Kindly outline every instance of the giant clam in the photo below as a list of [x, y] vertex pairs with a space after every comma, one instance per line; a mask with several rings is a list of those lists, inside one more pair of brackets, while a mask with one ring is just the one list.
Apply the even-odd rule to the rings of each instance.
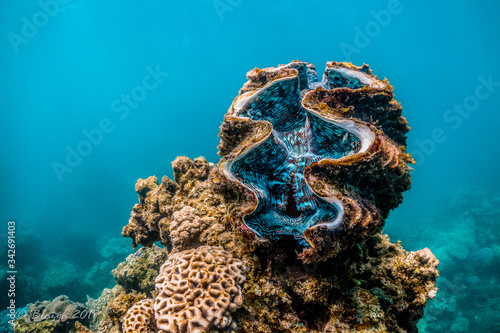
[[350, 235], [356, 239], [371, 235], [380, 230], [390, 210], [398, 206], [402, 199], [402, 193], [410, 187], [409, 166], [413, 161], [410, 155], [405, 153], [407, 122], [401, 115], [401, 106], [394, 98], [392, 87], [386, 79], [380, 81], [366, 65], [359, 67], [343, 62], [328, 62], [321, 81], [318, 80], [314, 65], [305, 62], [295, 61], [275, 68], [253, 69], [246, 74], [248, 79], [231, 105], [221, 126], [219, 153], [222, 157], [213, 176], [214, 182], [228, 181], [245, 192], [249, 203], [242, 206], [244, 225], [258, 237], [264, 239], [274, 239], [292, 235], [305, 249], [303, 256], [332, 245], [326, 238], [336, 238], [340, 241]]

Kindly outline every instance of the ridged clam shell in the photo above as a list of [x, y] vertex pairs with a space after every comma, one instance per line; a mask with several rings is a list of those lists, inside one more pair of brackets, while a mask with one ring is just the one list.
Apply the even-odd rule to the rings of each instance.
[[314, 66], [299, 60], [276, 68], [254, 69], [247, 73], [248, 79], [231, 105], [221, 126], [219, 154], [223, 157], [218, 165], [219, 174], [245, 192], [249, 203], [242, 206], [244, 224], [259, 237], [270, 239], [292, 234], [302, 245], [318, 248], [323, 241], [313, 236], [315, 229], [324, 229], [331, 234], [335, 231], [368, 235], [381, 228], [383, 220], [402, 200], [402, 192], [410, 187], [408, 164], [413, 160], [404, 151], [408, 126], [401, 114], [401, 106], [394, 100], [392, 88], [387, 80], [379, 80], [366, 65], [358, 67], [348, 63], [328, 62], [322, 80], [318, 81]]

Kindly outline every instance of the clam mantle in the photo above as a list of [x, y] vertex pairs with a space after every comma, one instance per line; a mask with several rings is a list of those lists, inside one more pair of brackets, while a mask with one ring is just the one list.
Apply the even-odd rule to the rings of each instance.
[[313, 65], [303, 62], [295, 61], [275, 68], [255, 69], [247, 73], [248, 79], [229, 109], [221, 127], [219, 153], [222, 157], [213, 181], [221, 182], [223, 178], [247, 193], [250, 202], [243, 208], [244, 224], [260, 238], [273, 239], [291, 235], [304, 247], [317, 247], [340, 232], [370, 234], [380, 230], [388, 213], [402, 201], [402, 193], [410, 187], [409, 164], [414, 161], [405, 153], [407, 122], [401, 115], [401, 106], [393, 97], [392, 87], [387, 80], [379, 80], [366, 65], [359, 67], [347, 63], [329, 62], [320, 82]]

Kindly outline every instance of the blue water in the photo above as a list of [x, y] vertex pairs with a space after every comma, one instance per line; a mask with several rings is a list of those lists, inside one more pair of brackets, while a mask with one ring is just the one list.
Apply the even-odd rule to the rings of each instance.
[[[274, 66], [296, 59], [313, 63], [321, 73], [327, 60], [369, 64], [376, 74], [389, 79], [411, 127], [407, 145], [418, 161], [412, 176], [412, 189], [405, 194], [405, 201], [390, 217], [385, 230], [394, 241], [400, 239], [409, 251], [426, 246], [443, 254], [457, 244], [465, 246], [460, 259], [447, 257], [448, 274], [461, 273], [464, 286], [473, 276], [489, 287], [480, 291], [490, 296], [476, 308], [455, 293], [442, 287], [444, 299], [456, 298], [454, 311], [436, 311], [445, 301], [436, 299], [434, 313], [423, 318], [430, 323], [421, 331], [438, 332], [437, 323], [444, 325], [441, 332], [453, 329], [458, 332], [500, 331], [492, 325], [499, 316], [498, 270], [493, 267], [500, 263], [499, 196], [499, 173], [500, 147], [497, 140], [500, 113], [499, 16], [500, 4], [496, 1], [356, 1], [256, 1], [244, 0], [146, 1], [102, 1], [62, 0], [55, 6], [44, 5], [52, 1], [2, 0], [0, 4], [0, 113], [1, 152], [0, 233], [5, 244], [8, 220], [15, 219], [17, 231], [18, 306], [64, 293], [81, 302], [113, 283], [109, 270], [125, 257], [131, 240], [120, 238], [121, 228], [126, 225], [132, 206], [138, 201], [133, 186], [139, 177], [171, 175], [170, 163], [178, 154], [193, 158], [203, 155], [210, 161], [217, 162], [218, 127], [250, 68]], [[491, 269], [463, 268], [485, 247], [493, 251]], [[65, 267], [65, 283], [57, 283], [51, 275], [57, 267]], [[107, 272], [99, 282], [92, 283], [92, 272]], [[481, 226], [483, 236], [473, 238], [486, 218], [493, 221]], [[7, 255], [5, 245], [0, 260], [4, 269]], [[463, 220], [474, 215], [476, 225]], [[7, 300], [2, 292], [2, 309]]]

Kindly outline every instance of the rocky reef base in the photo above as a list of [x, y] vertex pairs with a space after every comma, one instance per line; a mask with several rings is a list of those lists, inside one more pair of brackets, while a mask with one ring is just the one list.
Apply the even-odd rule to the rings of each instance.
[[[159, 186], [155, 177], [137, 181], [136, 189], [142, 203], [135, 206], [130, 223], [142, 221], [169, 227], [169, 234], [162, 234], [167, 244], [187, 244], [186, 249], [198, 245], [220, 246], [240, 259], [246, 267], [246, 280], [242, 289], [243, 301], [241, 307], [231, 314], [235, 328], [227, 331], [242, 332], [417, 332], [416, 324], [421, 317], [427, 300], [435, 296], [438, 261], [428, 249], [407, 253], [399, 243], [392, 244], [386, 235], [378, 234], [332, 258], [320, 262], [306, 263], [297, 258], [297, 246], [291, 238], [273, 242], [257, 243], [242, 225], [227, 220], [227, 214], [237, 201], [226, 201], [224, 196], [215, 192], [209, 181], [209, 172], [213, 167], [202, 158], [191, 160], [183, 156], [173, 162], [176, 183], [165, 177]], [[14, 327], [14, 332], [87, 332], [112, 333], [123, 332], [123, 322], [128, 310], [137, 302], [154, 296], [154, 279], [158, 275], [161, 264], [168, 258], [170, 245], [164, 248], [153, 245], [139, 249], [113, 271], [117, 284], [114, 288], [104, 290], [100, 298], [86, 303], [90, 319], [79, 323], [87, 325], [66, 326], [57, 321], [51, 321], [55, 326], [18, 320]], [[39, 308], [41, 304], [31, 304], [29, 309]], [[225, 330], [210, 329], [206, 332], [220, 332]]]

